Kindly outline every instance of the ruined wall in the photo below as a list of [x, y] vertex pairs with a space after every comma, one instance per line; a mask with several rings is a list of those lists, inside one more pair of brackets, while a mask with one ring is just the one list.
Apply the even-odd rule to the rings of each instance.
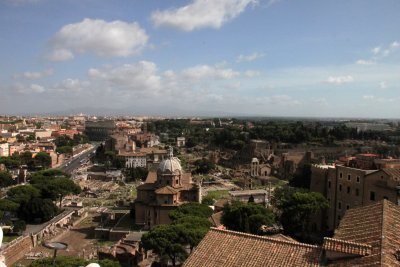
[[5, 262], [7, 266], [11, 266], [17, 261], [20, 259], [33, 248], [33, 244], [31, 236], [24, 236], [17, 239], [8, 246], [3, 250], [3, 254], [5, 258]]

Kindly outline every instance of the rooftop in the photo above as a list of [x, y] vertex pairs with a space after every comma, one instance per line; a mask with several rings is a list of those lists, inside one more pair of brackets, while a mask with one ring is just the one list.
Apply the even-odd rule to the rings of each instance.
[[321, 252], [321, 247], [291, 241], [254, 235], [238, 232], [214, 228], [211, 229], [185, 262], [182, 267], [239, 267], [290, 266], [319, 266], [319, 260]]

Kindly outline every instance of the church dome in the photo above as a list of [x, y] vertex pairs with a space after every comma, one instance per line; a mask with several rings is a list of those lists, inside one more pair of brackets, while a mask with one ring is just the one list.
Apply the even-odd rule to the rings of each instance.
[[161, 161], [158, 167], [158, 172], [164, 173], [168, 172], [170, 173], [174, 173], [177, 171], [182, 172], [182, 168], [180, 162], [180, 161], [177, 157], [173, 157], [172, 147], [170, 149], [168, 157], [168, 158]]

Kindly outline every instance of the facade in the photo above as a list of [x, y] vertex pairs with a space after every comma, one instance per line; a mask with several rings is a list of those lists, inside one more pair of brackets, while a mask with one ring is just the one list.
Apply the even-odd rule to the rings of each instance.
[[132, 168], [141, 167], [146, 168], [147, 166], [147, 157], [146, 153], [136, 152], [121, 152], [117, 155], [125, 160], [125, 167], [128, 168]]
[[85, 126], [85, 133], [91, 141], [103, 141], [107, 140], [112, 133], [116, 128], [115, 122], [111, 120], [107, 120], [109, 121], [86, 121]]
[[363, 169], [344, 166], [320, 165], [313, 165], [311, 169], [312, 172], [310, 190], [315, 192], [319, 192], [325, 196], [329, 203], [330, 207], [325, 213], [319, 214], [315, 220], [315, 227], [320, 230], [333, 230], [338, 226], [346, 211], [353, 207], [364, 206], [383, 199], [387, 199], [394, 203], [398, 203], [398, 197], [400, 181], [400, 169], [363, 170]]
[[244, 202], [248, 202], [251, 196], [254, 198], [254, 202], [259, 204], [263, 204], [265, 206], [269, 204], [268, 201], [268, 195], [269, 195], [267, 190], [257, 189], [259, 190], [244, 190], [234, 191], [230, 191], [229, 194], [230, 195], [232, 200], [240, 201]]
[[185, 137], [177, 137], [176, 144], [177, 147], [184, 147], [185, 145]]
[[3, 157], [8, 157], [10, 155], [9, 150], [9, 143], [1, 143], [0, 146], [0, 156]]
[[134, 203], [135, 209], [135, 220], [136, 224], [144, 225], [148, 229], [159, 224], [167, 224], [171, 222], [168, 215], [171, 210], [175, 209], [180, 205], [187, 202], [201, 202], [201, 189], [200, 185], [193, 183], [190, 174], [184, 173], [181, 167], [179, 159], [173, 156], [171, 147], [167, 158], [160, 162], [156, 172], [149, 172], [148, 176], [145, 183], [137, 187], [137, 198]]

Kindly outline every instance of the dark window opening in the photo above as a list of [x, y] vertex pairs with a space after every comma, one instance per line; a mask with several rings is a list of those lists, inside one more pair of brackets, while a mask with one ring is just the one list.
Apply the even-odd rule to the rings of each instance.
[[375, 192], [371, 191], [370, 194], [370, 200], [374, 201], [375, 199]]

